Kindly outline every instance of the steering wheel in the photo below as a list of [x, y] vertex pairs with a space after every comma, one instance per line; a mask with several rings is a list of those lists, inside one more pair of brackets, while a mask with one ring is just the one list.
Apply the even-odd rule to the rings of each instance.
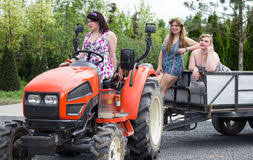
[[85, 50], [81, 50], [74, 52], [73, 57], [76, 59], [74, 60], [78, 60], [80, 59], [76, 56], [79, 55], [80, 52], [84, 52], [88, 54], [87, 60], [90, 61], [91, 57], [91, 54], [93, 54], [99, 57], [100, 59], [101, 57], [101, 60], [97, 62], [94, 62], [95, 65], [102, 63], [104, 61], [104, 57], [98, 53], [93, 51]]

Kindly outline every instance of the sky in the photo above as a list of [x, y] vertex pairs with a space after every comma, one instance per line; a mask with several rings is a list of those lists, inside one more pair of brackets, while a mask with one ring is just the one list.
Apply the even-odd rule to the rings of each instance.
[[[178, 17], [184, 20], [187, 18], [185, 17], [190, 15], [190, 14], [194, 15], [194, 12], [190, 10], [186, 7], [184, 6], [184, 2], [187, 0], [145, 0], [145, 3], [149, 4], [150, 7], [151, 5], [151, 11], [155, 13], [156, 14], [156, 18], [162, 19], [166, 22], [170, 21], [168, 20], [174, 17]], [[123, 11], [126, 12], [130, 11], [130, 13], [134, 12], [134, 7], [135, 5], [138, 6], [138, 0], [109, 0], [112, 2], [116, 3], [118, 8]]]
[[[155, 13], [157, 19], [162, 19], [166, 22], [168, 22], [171, 18], [176, 17], [178, 17], [182, 19], [182, 20], [186, 20], [186, 17], [190, 15], [194, 15], [193, 16], [197, 13], [196, 12], [191, 10], [184, 6], [184, 2], [186, 1], [190, 2], [193, 0], [144, 0], [145, 2], [145, 4], [149, 4], [150, 7], [151, 5], [151, 12]], [[118, 8], [122, 11], [123, 10], [126, 14], [129, 10], [131, 15], [135, 12], [134, 6], [138, 6], [140, 0], [107, 0], [112, 3], [112, 2], [116, 3]], [[222, 15], [223, 9], [219, 8], [213, 8], [211, 7], [207, 9], [209, 9], [213, 11], [215, 10], [217, 13]], [[220, 0], [203, 0], [201, 1], [207, 3], [212, 2], [217, 2]], [[247, 3], [248, 5], [253, 6], [253, 0], [252, 1]], [[223, 4], [223, 6], [228, 6], [228, 4]], [[232, 10], [230, 9], [229, 9], [230, 11]]]

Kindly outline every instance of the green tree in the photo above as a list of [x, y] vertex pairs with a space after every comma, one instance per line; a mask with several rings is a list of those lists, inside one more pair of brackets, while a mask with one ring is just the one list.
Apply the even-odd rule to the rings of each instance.
[[40, 0], [30, 5], [28, 9], [28, 14], [27, 14], [29, 22], [29, 26], [30, 36], [35, 40], [34, 43], [35, 50], [39, 51], [42, 56], [44, 54], [45, 42], [46, 41], [45, 36], [48, 30], [48, 27], [53, 26], [50, 24], [53, 24], [55, 20], [54, 21], [53, 14], [51, 9], [51, 5], [45, 0]]
[[201, 25], [202, 23], [201, 16], [200, 14], [196, 14], [193, 18], [192, 20], [188, 20], [186, 23], [186, 29], [188, 33], [188, 35], [186, 36], [188, 36], [196, 41], [200, 40], [199, 39], [199, 37], [202, 33], [202, 25]]
[[[21, 78], [26, 81], [29, 82], [33, 76], [31, 76], [34, 65], [34, 61], [33, 54], [28, 51], [26, 51], [24, 55], [23, 53], [22, 61], [21, 59], [19, 66], [18, 64], [18, 73]], [[38, 66], [35, 67], [38, 68]]]
[[[62, 54], [66, 56], [73, 52], [74, 50], [73, 44], [73, 40], [75, 28], [78, 23], [86, 23], [86, 16], [83, 14], [86, 14], [88, 9], [87, 7], [88, 3], [86, 0], [85, 1], [77, 0], [56, 0], [56, 5], [54, 8], [53, 13], [54, 11], [55, 24], [54, 28], [51, 28], [49, 37], [51, 35], [50, 39], [52, 39], [53, 43], [51, 43], [52, 50], [55, 50], [56, 54]], [[88, 28], [86, 27], [84, 32], [88, 32]], [[59, 37], [60, 38], [55, 38], [55, 37]], [[85, 12], [82, 11], [84, 10]]]
[[1, 73], [0, 82], [0, 90], [9, 91], [19, 90], [20, 88], [20, 84], [18, 78], [17, 69], [15, 61], [13, 54], [13, 53], [7, 46], [4, 51], [0, 68]]
[[253, 8], [252, 6], [251, 10], [248, 11], [248, 20], [249, 18], [247, 25], [247, 29], [246, 27], [247, 31], [248, 35], [249, 35], [247, 40], [246, 41], [244, 47], [245, 45], [244, 55], [245, 59], [244, 57], [244, 66], [246, 70], [253, 70], [252, 60], [253, 58]]
[[[238, 29], [236, 34], [238, 34], [237, 39], [233, 38], [235, 37], [233, 32], [229, 33], [231, 34], [224, 33], [224, 36], [229, 36], [231, 40], [232, 39], [238, 43], [238, 68], [240, 71], [243, 70], [243, 46], [244, 42], [248, 37], [246, 36], [249, 36], [247, 32], [248, 31], [244, 29], [249, 19], [245, 17], [246, 10], [250, 7], [250, 3], [252, 6], [252, 0], [220, 0], [220, 1], [216, 3], [212, 1], [209, 2], [209, 3], [203, 0], [196, 0], [194, 4], [194, 1], [191, 1], [191, 3], [185, 1], [185, 5], [190, 8], [194, 10], [196, 10], [204, 14], [208, 14], [208, 15], [212, 14], [215, 10], [223, 9], [223, 12], [219, 14], [222, 15], [218, 18], [224, 19], [228, 19], [233, 20], [233, 25], [234, 25], [238, 26], [236, 28]], [[232, 14], [231, 12], [230, 10], [232, 10]]]
[[228, 53], [227, 49], [227, 45], [229, 45], [229, 38], [228, 40], [227, 36], [223, 36], [222, 32], [230, 33], [228, 32], [230, 32], [227, 26], [226, 27], [226, 23], [223, 24], [223, 23], [219, 21], [217, 14], [214, 12], [213, 14], [208, 17], [207, 23], [204, 30], [205, 30], [205, 33], [210, 33], [213, 37], [213, 42], [215, 50], [219, 55], [220, 59], [223, 64], [227, 65], [227, 61], [226, 61]]
[[[193, 17], [194, 18], [188, 17], [185, 23], [186, 29], [187, 32], [189, 33], [186, 35], [196, 41], [199, 41], [199, 38], [202, 33], [202, 27], [201, 23], [202, 24], [201, 16], [199, 13], [197, 14]], [[189, 64], [189, 62], [190, 54], [186, 54], [184, 57], [185, 64], [185, 68], [188, 68]]]
[[154, 17], [155, 16], [154, 13], [151, 12], [151, 6], [147, 5], [144, 0], [140, 0], [139, 2], [139, 6], [135, 8], [137, 14], [137, 12], [139, 12], [137, 19], [139, 27], [138, 27], [137, 31], [139, 34], [138, 38], [141, 39], [143, 39], [145, 36], [145, 27], [146, 23], [153, 23], [155, 22]]
[[[24, 11], [23, 7], [24, 5], [23, 1], [19, 0], [4, 0], [0, 1], [0, 44], [7, 44], [8, 48], [11, 50], [17, 49], [22, 39], [23, 32], [25, 31], [24, 24]], [[3, 45], [0, 45], [0, 49], [2, 50], [7, 47]]]

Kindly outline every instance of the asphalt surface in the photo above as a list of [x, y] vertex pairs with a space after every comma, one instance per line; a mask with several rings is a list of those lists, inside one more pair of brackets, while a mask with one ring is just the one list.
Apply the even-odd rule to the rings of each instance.
[[[253, 131], [247, 123], [245, 128], [239, 135], [235, 136], [223, 136], [216, 132], [212, 125], [210, 121], [206, 121], [198, 124], [198, 126], [195, 130], [189, 131], [164, 131], [161, 146], [160, 152], [157, 156], [157, 160], [190, 160], [242, 160], [253, 160], [253, 155], [252, 153], [253, 149]], [[35, 156], [32, 160], [84, 160], [88, 157], [82, 157], [78, 156], [74, 157], [64, 157], [58, 155], [54, 156]], [[2, 125], [4, 121], [8, 120], [17, 119], [23, 119], [23, 116], [7, 116], [2, 114], [0, 109], [0, 125]]]

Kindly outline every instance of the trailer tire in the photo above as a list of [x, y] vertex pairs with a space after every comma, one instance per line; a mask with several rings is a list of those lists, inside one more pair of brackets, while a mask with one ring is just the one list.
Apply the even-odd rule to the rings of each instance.
[[161, 139], [162, 135], [163, 127], [163, 119], [164, 121], [163, 115], [164, 111], [163, 107], [163, 103], [161, 95], [157, 81], [151, 79], [147, 79], [146, 83], [143, 90], [138, 111], [137, 119], [130, 121], [135, 131], [134, 135], [130, 136], [128, 142], [128, 147], [130, 150], [130, 156], [134, 159], [154, 159], [156, 155], [160, 148]]
[[[212, 118], [212, 123], [217, 132], [218, 132], [225, 135], [231, 136], [239, 134], [244, 128], [246, 124], [247, 121], [243, 119], [236, 119], [220, 118]], [[231, 121], [234, 121], [233, 125], [232, 123], [231, 125]]]
[[8, 122], [10, 121], [6, 122], [5, 121], [5, 126], [0, 128], [0, 154], [1, 160], [20, 160], [18, 159], [27, 160], [31, 160], [32, 156], [28, 154], [28, 151], [24, 149], [20, 148], [19, 149], [16, 145], [17, 140], [26, 135], [29, 133], [25, 126], [24, 126], [22, 121], [17, 122], [17, 121]]
[[119, 160], [123, 160], [126, 152], [127, 138], [123, 136], [123, 131], [121, 127], [117, 124], [112, 123], [108, 124], [108, 123], [100, 127], [98, 127], [98, 134], [93, 136], [94, 145], [91, 149], [91, 152], [94, 154], [95, 158], [93, 159], [104, 160], [112, 160], [116, 159]]
[[251, 119], [249, 120], [248, 121], [248, 122], [251, 128], [253, 129], [253, 120]]

